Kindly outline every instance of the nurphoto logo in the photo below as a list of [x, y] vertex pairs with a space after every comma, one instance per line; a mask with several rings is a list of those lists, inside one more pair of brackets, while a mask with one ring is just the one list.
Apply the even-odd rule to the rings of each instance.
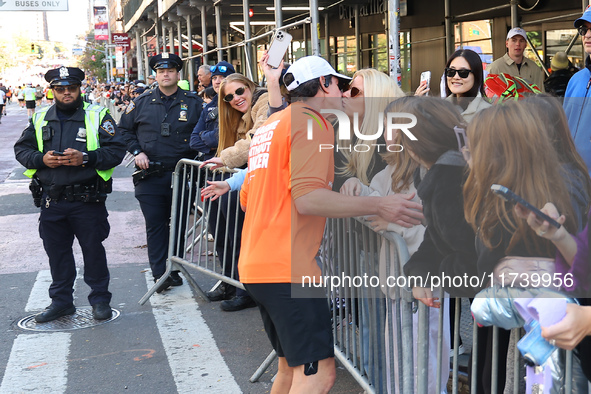
[[[403, 149], [403, 145], [391, 143], [394, 139], [394, 132], [398, 130], [406, 134], [409, 139], [414, 141], [418, 139], [409, 130], [417, 124], [417, 119], [415, 115], [408, 113], [396, 112], [378, 113], [378, 127], [375, 133], [371, 134], [362, 134], [359, 130], [360, 128], [359, 115], [356, 111], [353, 115], [353, 131], [357, 141], [360, 141], [353, 145], [349, 144], [342, 146], [338, 144], [338, 141], [353, 141], [351, 130], [351, 122], [349, 116], [343, 111], [335, 109], [321, 109], [320, 113], [312, 108], [304, 107], [312, 113], [304, 112], [311, 118], [307, 120], [307, 139], [312, 141], [314, 130], [314, 123], [319, 124], [321, 131], [328, 128], [326, 121], [323, 114], [335, 115], [338, 122], [337, 144], [319, 144], [319, 151], [336, 149], [337, 151], [342, 150], [361, 152], [368, 152], [374, 148], [379, 152], [401, 152]], [[387, 144], [377, 143], [377, 141], [384, 133], [384, 128], [386, 131], [385, 139]], [[408, 120], [402, 124], [401, 120]]]

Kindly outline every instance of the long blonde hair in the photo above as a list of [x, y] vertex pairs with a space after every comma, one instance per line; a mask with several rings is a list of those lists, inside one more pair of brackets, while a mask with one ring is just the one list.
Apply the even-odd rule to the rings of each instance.
[[[376, 133], [380, 125], [379, 113], [383, 112], [393, 99], [405, 96], [404, 92], [400, 88], [394, 80], [382, 72], [372, 69], [362, 69], [353, 74], [353, 80], [358, 77], [362, 78], [364, 83], [363, 89], [365, 110], [363, 120], [359, 130], [363, 134], [367, 135]], [[349, 152], [345, 149], [341, 151], [345, 157], [346, 165], [337, 169], [337, 173], [341, 175], [357, 177], [364, 185], [369, 185], [370, 181], [368, 174], [371, 170], [370, 166], [375, 150], [375, 146], [370, 146], [370, 150], [366, 152]], [[339, 140], [339, 146], [350, 146], [350, 142]]]
[[504, 201], [493, 194], [490, 190], [491, 184], [499, 184], [507, 187], [537, 207], [541, 207], [550, 200], [567, 219], [565, 225], [569, 232], [576, 232], [576, 220], [564, 180], [558, 155], [545, 131], [541, 130], [529, 106], [522, 103], [509, 103], [502, 105], [495, 105], [478, 113], [466, 130], [472, 157], [472, 166], [463, 190], [465, 218], [478, 233], [479, 237], [488, 248], [498, 247], [503, 240], [497, 236], [503, 229], [511, 234], [505, 253], [510, 254], [511, 250], [520, 242], [525, 244], [527, 252], [534, 256], [553, 257], [555, 249], [550, 242], [536, 235], [526, 222], [518, 217], [513, 208], [513, 204]]
[[[255, 94], [256, 84], [244, 76], [238, 73], [234, 73], [225, 78], [221, 83], [218, 95], [219, 132], [219, 140], [216, 155], [218, 158], [223, 150], [234, 145], [238, 139], [236, 131], [244, 114], [241, 112], [231, 107], [231, 105], [223, 100], [226, 94], [225, 89], [226, 84], [232, 82], [238, 82], [243, 84], [251, 93], [251, 98]], [[252, 117], [246, 116], [246, 130], [250, 130], [253, 125]], [[252, 110], [252, 103], [251, 101], [247, 114]]]

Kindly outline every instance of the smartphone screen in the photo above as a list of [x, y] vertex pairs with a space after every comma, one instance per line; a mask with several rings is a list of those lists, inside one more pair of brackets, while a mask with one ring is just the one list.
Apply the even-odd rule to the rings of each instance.
[[498, 196], [506, 200], [507, 201], [520, 204], [528, 210], [532, 212], [541, 220], [546, 221], [552, 226], [559, 228], [562, 226], [559, 223], [550, 217], [518, 195], [516, 194], [506, 187], [498, 184], [493, 184], [491, 187], [491, 191]]
[[53, 151], [52, 155], [55, 156], [64, 156], [66, 155], [62, 152], [58, 151]]

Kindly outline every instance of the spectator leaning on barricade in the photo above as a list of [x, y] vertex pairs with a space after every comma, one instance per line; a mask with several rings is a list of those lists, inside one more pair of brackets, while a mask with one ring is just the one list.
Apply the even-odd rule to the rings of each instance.
[[573, 139], [578, 151], [583, 158], [588, 169], [591, 174], [591, 146], [590, 142], [591, 136], [591, 102], [587, 97], [591, 97], [590, 83], [591, 77], [591, 7], [587, 8], [581, 17], [575, 20], [574, 24], [582, 38], [583, 46], [585, 53], [585, 67], [574, 75], [569, 82], [565, 94], [564, 107]]
[[25, 175], [33, 178], [30, 186], [36, 205], [41, 207], [39, 230], [51, 269], [52, 283], [49, 289], [51, 304], [45, 311], [35, 316], [35, 320], [39, 323], [51, 321], [63, 316], [75, 314], [76, 309], [73, 303], [73, 287], [77, 275], [72, 246], [74, 236], [78, 240], [84, 256], [84, 280], [92, 289], [88, 297], [93, 310], [93, 317], [98, 320], [108, 319], [113, 315], [110, 306], [111, 294], [108, 290], [109, 278], [105, 249], [102, 244], [109, 234], [109, 226], [105, 201], [112, 188], [111, 173], [124, 157], [125, 145], [114, 121], [105, 108], [84, 103], [80, 96], [80, 86], [85, 74], [79, 68], [62, 67], [47, 71], [45, 77], [54, 91], [56, 104], [42, 109], [35, 114], [31, 122], [14, 147], [17, 160], [27, 168]]
[[[349, 78], [335, 72], [327, 61], [315, 55], [298, 59], [286, 72], [284, 79], [293, 103], [284, 110], [274, 114], [255, 133], [250, 147], [248, 174], [241, 190], [240, 201], [246, 213], [239, 267], [241, 281], [259, 306], [267, 334], [279, 357], [279, 370], [273, 385], [273, 392], [328, 392], [334, 383], [335, 372], [331, 317], [324, 294], [321, 290], [318, 298], [310, 297], [311, 288], [303, 285], [305, 277], [320, 279], [321, 271], [315, 258], [322, 239], [326, 217], [339, 217], [379, 215], [389, 221], [408, 226], [419, 224], [422, 217], [419, 204], [397, 195], [385, 197], [355, 197], [345, 196], [331, 191], [334, 163], [332, 150], [319, 150], [319, 144], [334, 144], [334, 130], [318, 111], [323, 108], [341, 108], [340, 81], [348, 82]], [[308, 121], [312, 109], [322, 126], [312, 121], [312, 139], [308, 139]], [[300, 101], [312, 97], [315, 103]], [[292, 295], [292, 290], [303, 293]]]
[[521, 28], [517, 27], [511, 29], [507, 35], [506, 42], [507, 54], [491, 63], [487, 68], [488, 73], [493, 74], [508, 73], [506, 74], [522, 77], [527, 81], [534, 84], [543, 91], [544, 89], [544, 71], [534, 62], [528, 59], [523, 55], [527, 46], [527, 33]]
[[[454, 104], [459, 109], [466, 124], [470, 122], [476, 113], [491, 106], [491, 104], [485, 94], [483, 83], [483, 72], [482, 61], [479, 55], [474, 51], [467, 49], [457, 49], [448, 59], [444, 71], [446, 99]], [[454, 299], [449, 302], [451, 339], [452, 349], [455, 345], [453, 344], [454, 337], [456, 300]], [[416, 90], [415, 95], [420, 96], [424, 96], [429, 90], [425, 84], [421, 84]], [[459, 354], [464, 354], [464, 349], [461, 335], [458, 346], [459, 350]]]
[[[571, 203], [567, 185], [570, 179], [558, 164], [560, 160], [545, 125], [540, 128], [538, 111], [531, 105], [519, 103], [506, 103], [480, 112], [467, 129], [468, 145], [465, 151], [471, 171], [464, 186], [465, 215], [467, 220], [478, 233], [476, 246], [478, 255], [478, 275], [492, 278], [492, 284], [507, 287], [513, 285], [508, 273], [523, 275], [548, 272], [552, 275], [555, 271], [554, 260], [555, 249], [549, 241], [541, 240], [513, 210], [513, 205], [494, 195], [490, 190], [492, 183], [507, 187], [535, 206], [541, 206], [547, 201], [556, 201], [568, 219], [566, 226], [571, 232], [576, 230], [583, 217], [577, 217]], [[478, 354], [476, 374], [480, 378], [479, 389], [487, 393], [491, 386], [491, 366], [498, 370], [497, 385], [501, 393], [505, 385], [506, 367], [510, 331], [500, 329], [497, 343], [498, 365], [492, 365], [492, 350]], [[479, 328], [478, 349], [492, 349], [492, 327]], [[521, 282], [515, 282], [514, 287], [531, 287], [529, 281]], [[586, 211], [587, 202], [578, 211]], [[517, 127], [520, 133], [514, 133]]]
[[[244, 167], [247, 163], [249, 149], [252, 135], [264, 122], [267, 118], [268, 104], [268, 95], [266, 89], [258, 87], [252, 81], [240, 74], [236, 73], [230, 75], [224, 79], [220, 86], [218, 97], [219, 119], [219, 141], [216, 156], [203, 164], [215, 163], [214, 168], [225, 166], [231, 168]], [[226, 255], [226, 274], [234, 272], [234, 277], [239, 280], [239, 274], [237, 267], [239, 257], [244, 214], [240, 209], [236, 216], [236, 207], [239, 202], [237, 192], [231, 192], [212, 202], [208, 224], [210, 231], [216, 239], [216, 250], [220, 260]], [[255, 306], [250, 296], [241, 289], [236, 289], [235, 296], [230, 299], [223, 300], [220, 306], [223, 311], [235, 311]], [[221, 207], [219, 220], [215, 217], [218, 203]], [[230, 174], [224, 173], [220, 175], [222, 180], [229, 178]], [[229, 237], [222, 240], [227, 231]], [[237, 236], [233, 237], [236, 229]], [[226, 288], [226, 293], [231, 291]]]
[[[171, 216], [172, 194], [171, 183], [173, 170], [180, 159], [194, 157], [194, 153], [189, 146], [190, 134], [198, 120], [202, 110], [202, 101], [197, 95], [178, 88], [179, 72], [182, 67], [182, 61], [176, 54], [162, 53], [150, 58], [149, 65], [156, 73], [158, 87], [147, 91], [130, 103], [122, 117], [119, 124], [127, 144], [128, 151], [134, 155], [137, 170], [134, 176], [135, 194], [145, 218], [149, 261], [155, 282], [165, 273], [169, 241], [169, 224]], [[158, 288], [156, 292], [162, 292], [170, 286], [178, 286], [183, 283], [177, 271], [173, 271]], [[182, 253], [184, 248], [182, 244], [176, 252]], [[185, 220], [179, 222], [184, 224]]]

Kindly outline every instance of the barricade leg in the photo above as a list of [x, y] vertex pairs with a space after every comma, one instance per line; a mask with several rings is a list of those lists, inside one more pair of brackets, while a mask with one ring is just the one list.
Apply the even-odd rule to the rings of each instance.
[[276, 351], [272, 350], [271, 352], [255, 372], [251, 377], [249, 381], [253, 383], [257, 382], [259, 379], [269, 367], [277, 357]]

